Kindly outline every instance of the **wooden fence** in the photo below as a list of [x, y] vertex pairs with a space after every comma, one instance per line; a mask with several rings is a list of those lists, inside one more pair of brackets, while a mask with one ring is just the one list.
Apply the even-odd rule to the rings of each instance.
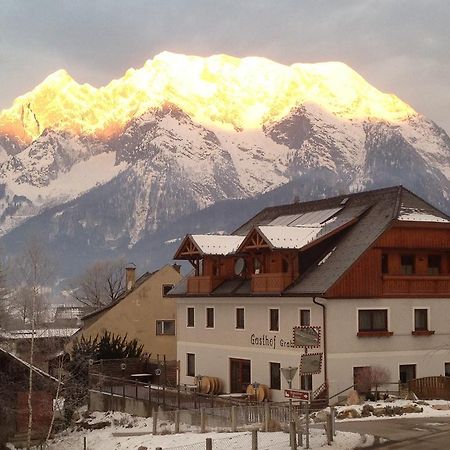
[[409, 391], [413, 392], [418, 398], [423, 399], [439, 399], [450, 400], [450, 377], [438, 376], [433, 377], [428, 377], [416, 379], [409, 381], [408, 384]]

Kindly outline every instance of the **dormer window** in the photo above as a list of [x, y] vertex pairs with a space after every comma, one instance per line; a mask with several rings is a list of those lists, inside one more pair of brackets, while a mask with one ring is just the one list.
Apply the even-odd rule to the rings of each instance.
[[428, 274], [431, 275], [439, 275], [441, 272], [441, 256], [439, 255], [429, 255], [428, 258]]
[[255, 257], [254, 260], [254, 274], [258, 274], [263, 273], [263, 265], [260, 260], [259, 258]]
[[415, 259], [414, 255], [408, 254], [404, 254], [402, 255], [401, 256], [401, 273], [404, 275], [413, 275], [415, 272]]

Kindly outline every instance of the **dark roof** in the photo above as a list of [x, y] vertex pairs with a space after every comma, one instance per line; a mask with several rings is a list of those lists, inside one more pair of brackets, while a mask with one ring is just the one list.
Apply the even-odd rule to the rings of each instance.
[[32, 367], [33, 372], [41, 377], [48, 379], [54, 383], [59, 383], [58, 379], [52, 376], [43, 370], [35, 366], [31, 366], [29, 362], [25, 361], [14, 354], [0, 347], [0, 353], [11, 360], [18, 365], [22, 366], [28, 370]]
[[[270, 207], [263, 210], [232, 233], [238, 235], [246, 235], [257, 226], [266, 225], [278, 217], [336, 208], [342, 208], [335, 216], [335, 223], [344, 223], [350, 219], [356, 219], [354, 224], [338, 234], [331, 249], [325, 252], [317, 263], [311, 265], [303, 275], [284, 291], [282, 295], [306, 296], [317, 295], [324, 295], [362, 255], [376, 241], [378, 237], [398, 219], [402, 211], [416, 211], [446, 220], [450, 220], [444, 213], [401, 186], [396, 186], [375, 190], [342, 195], [325, 199]], [[243, 282], [229, 279], [217, 287], [210, 295], [225, 296], [250, 295], [250, 286], [249, 281]], [[184, 279], [170, 292], [170, 296], [187, 295], [187, 283]]]

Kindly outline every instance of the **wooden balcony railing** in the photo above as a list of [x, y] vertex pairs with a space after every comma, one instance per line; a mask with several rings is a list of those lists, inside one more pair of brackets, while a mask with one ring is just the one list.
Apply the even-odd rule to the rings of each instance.
[[383, 278], [382, 290], [384, 295], [394, 295], [399, 296], [403, 295], [408, 296], [418, 295], [441, 296], [446, 296], [450, 295], [450, 276], [443, 276], [437, 275], [431, 276], [409, 275], [403, 275], [399, 276], [395, 275], [384, 275]]
[[256, 274], [252, 275], [251, 283], [251, 287], [252, 293], [275, 293], [282, 292], [293, 280], [291, 274], [281, 273], [265, 273], [263, 274]]
[[188, 278], [188, 294], [209, 294], [225, 280], [225, 277], [209, 276], [193, 276]]

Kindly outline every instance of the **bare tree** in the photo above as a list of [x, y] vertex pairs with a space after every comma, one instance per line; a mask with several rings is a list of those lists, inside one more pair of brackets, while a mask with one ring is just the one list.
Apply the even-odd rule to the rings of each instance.
[[374, 387], [375, 391], [375, 398], [378, 399], [379, 392], [378, 391], [379, 387], [385, 385], [389, 382], [390, 377], [390, 373], [386, 368], [379, 366], [369, 366], [367, 367], [361, 368], [355, 380], [355, 384], [357, 388], [358, 392], [367, 394], [371, 392]]
[[124, 272], [125, 262], [121, 259], [114, 260], [98, 261], [93, 264], [79, 277], [73, 280], [70, 284], [70, 292], [73, 298], [84, 305], [97, 308], [109, 305], [118, 299], [125, 289], [125, 281]]
[[30, 314], [31, 337], [29, 362], [30, 364], [29, 375], [28, 398], [28, 420], [27, 449], [31, 449], [31, 444], [33, 413], [32, 403], [33, 381], [34, 345], [36, 313], [37, 304], [42, 295], [43, 288], [48, 285], [54, 272], [54, 265], [46, 250], [40, 242], [35, 239], [29, 239], [25, 244], [21, 253], [16, 261], [15, 274], [18, 280], [19, 285], [29, 291], [31, 297]]

